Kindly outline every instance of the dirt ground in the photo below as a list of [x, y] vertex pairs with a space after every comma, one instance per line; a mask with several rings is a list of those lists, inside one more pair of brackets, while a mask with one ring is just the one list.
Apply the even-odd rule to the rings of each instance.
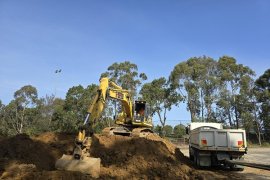
[[[100, 179], [244, 179], [241, 174], [227, 171], [217, 170], [198, 170], [192, 166], [192, 163], [182, 153], [180, 149], [168, 141], [163, 139], [156, 135], [152, 134], [144, 138], [134, 138], [122, 136], [111, 136], [93, 135], [90, 152], [92, 156], [101, 158], [101, 170]], [[61, 134], [55, 133], [45, 133], [36, 137], [30, 137], [26, 135], [19, 135], [9, 138], [0, 138], [0, 179], [82, 179], [80, 180], [93, 179], [89, 176], [78, 172], [59, 171], [55, 169], [54, 164], [63, 154], [71, 154], [74, 142], [74, 135]]]

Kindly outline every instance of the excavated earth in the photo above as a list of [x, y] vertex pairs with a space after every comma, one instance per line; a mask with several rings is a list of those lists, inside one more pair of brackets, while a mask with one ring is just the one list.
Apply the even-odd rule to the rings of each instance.
[[[94, 135], [92, 139], [92, 143], [90, 151], [92, 157], [101, 157], [101, 170], [100, 179], [243, 179], [234, 174], [221, 171], [198, 170], [194, 168], [190, 162], [181, 152], [178, 148], [168, 141], [154, 134], [152, 134], [144, 138], [135, 138], [123, 136], [112, 136]], [[54, 166], [55, 162], [64, 154], [71, 154], [74, 142], [74, 135], [54, 133], [45, 133], [35, 137], [30, 137], [26, 135], [19, 135], [9, 138], [0, 137], [0, 179], [48, 179], [52, 180], [57, 179], [81, 179], [79, 180], [93, 179], [89, 176], [78, 172], [60, 171], [56, 170]]]

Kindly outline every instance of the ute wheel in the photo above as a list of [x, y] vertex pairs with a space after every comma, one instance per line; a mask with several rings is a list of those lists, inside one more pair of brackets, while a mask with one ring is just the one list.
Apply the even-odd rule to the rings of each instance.
[[194, 154], [193, 159], [194, 164], [197, 165], [197, 158], [196, 154]]
[[194, 154], [193, 156], [190, 152], [189, 154], [189, 158], [192, 162], [194, 159]]
[[200, 167], [200, 159], [199, 154], [196, 159], [197, 159], [196, 165], [199, 167]]
[[199, 153], [195, 151], [194, 156], [194, 164], [198, 167], [200, 167], [200, 164]]

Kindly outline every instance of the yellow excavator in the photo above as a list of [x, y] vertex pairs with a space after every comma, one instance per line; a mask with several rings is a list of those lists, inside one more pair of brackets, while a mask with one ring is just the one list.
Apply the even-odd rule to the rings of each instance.
[[153, 126], [151, 117], [149, 113], [149, 107], [147, 107], [147, 103], [144, 101], [137, 101], [133, 102], [131, 95], [129, 90], [126, 90], [119, 86], [108, 78], [101, 78], [99, 88], [87, 111], [87, 115], [84, 121], [84, 126], [80, 128], [77, 136], [75, 142], [75, 146], [73, 151], [73, 155], [63, 155], [61, 159], [57, 160], [55, 165], [58, 170], [78, 171], [84, 173], [89, 174], [93, 177], [99, 177], [100, 165], [100, 158], [91, 158], [89, 151], [91, 143], [91, 138], [92, 134], [90, 131], [90, 136], [86, 136], [87, 124], [91, 132], [93, 123], [99, 120], [106, 105], [108, 98], [112, 99], [117, 100], [121, 102], [121, 112], [115, 117], [115, 121], [116, 127], [107, 127], [101, 132], [105, 135], [119, 135], [141, 137], [147, 136], [149, 133], [153, 133], [151, 129]]

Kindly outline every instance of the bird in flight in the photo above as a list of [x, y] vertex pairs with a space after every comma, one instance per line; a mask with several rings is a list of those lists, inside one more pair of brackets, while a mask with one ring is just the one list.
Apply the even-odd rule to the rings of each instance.
[[62, 69], [58, 69], [60, 70], [55, 70], [55, 73], [61, 73]]

